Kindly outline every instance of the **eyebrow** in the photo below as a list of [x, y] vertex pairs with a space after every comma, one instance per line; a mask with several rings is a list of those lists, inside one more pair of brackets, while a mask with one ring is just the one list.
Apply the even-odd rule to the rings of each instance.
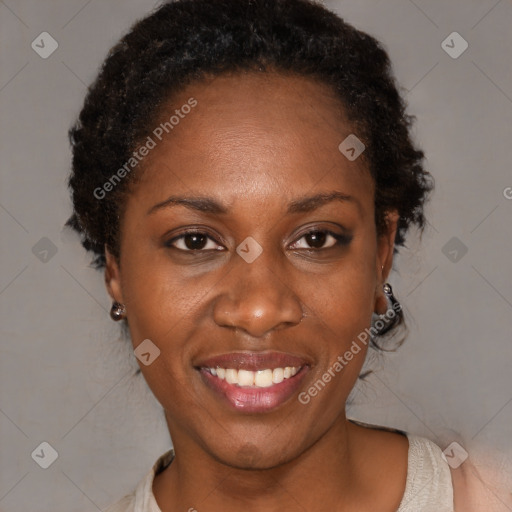
[[[163, 209], [181, 205], [192, 210], [213, 214], [229, 214], [228, 208], [220, 203], [212, 197], [192, 197], [172, 196], [148, 209], [147, 215], [149, 215]], [[326, 193], [321, 193], [311, 196], [306, 196], [296, 199], [289, 203], [287, 211], [288, 214], [301, 213], [305, 213], [313, 211], [328, 203], [335, 201], [352, 203], [361, 208], [361, 203], [354, 197], [337, 191]]]

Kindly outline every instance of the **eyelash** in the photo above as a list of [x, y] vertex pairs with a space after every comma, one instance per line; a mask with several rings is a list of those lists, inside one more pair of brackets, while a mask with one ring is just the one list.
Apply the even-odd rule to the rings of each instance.
[[[335, 233], [326, 229], [313, 229], [303, 234], [293, 245], [308, 235], [315, 233], [321, 233], [332, 236], [335, 240], [334, 244], [326, 248], [319, 248], [299, 249], [297, 250], [316, 251], [320, 251], [334, 248], [337, 246], [346, 246], [351, 242], [352, 236]], [[190, 253], [195, 254], [213, 250], [211, 249], [182, 249], [178, 248], [173, 245], [176, 241], [184, 239], [188, 235], [205, 235], [209, 240], [214, 242], [219, 245], [219, 243], [205, 232], [198, 230], [188, 230], [164, 243], [166, 247], [186, 253]]]

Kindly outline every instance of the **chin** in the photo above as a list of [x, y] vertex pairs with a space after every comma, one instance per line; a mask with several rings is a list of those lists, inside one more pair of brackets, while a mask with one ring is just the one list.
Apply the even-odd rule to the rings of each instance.
[[[260, 446], [251, 442], [248, 442], [238, 447], [231, 445], [222, 449], [212, 451], [212, 455], [221, 463], [233, 468], [245, 470], [264, 470], [276, 468], [295, 459], [299, 454], [294, 449], [293, 453], [280, 450], [274, 446]], [[291, 443], [284, 444], [289, 448]]]

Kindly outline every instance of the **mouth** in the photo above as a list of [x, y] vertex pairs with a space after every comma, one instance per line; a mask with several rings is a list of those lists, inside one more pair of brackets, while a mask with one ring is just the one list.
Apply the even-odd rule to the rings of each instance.
[[203, 382], [212, 391], [216, 397], [237, 411], [248, 413], [256, 413], [267, 412], [274, 409], [283, 404], [292, 397], [310, 368], [310, 364], [304, 359], [294, 356], [276, 352], [258, 353], [250, 352], [226, 354], [203, 362], [196, 368], [200, 373]]

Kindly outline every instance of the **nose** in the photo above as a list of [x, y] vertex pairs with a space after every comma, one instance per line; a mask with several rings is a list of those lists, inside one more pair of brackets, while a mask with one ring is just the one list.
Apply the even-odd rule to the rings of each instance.
[[217, 325], [225, 327], [234, 327], [242, 330], [254, 337], [263, 337], [270, 331], [293, 326], [299, 324], [304, 315], [299, 298], [293, 291], [291, 283], [286, 281], [286, 275], [282, 268], [276, 268], [275, 261], [273, 266], [270, 256], [264, 251], [253, 263], [248, 263], [241, 258], [235, 261], [235, 266], [226, 276], [221, 286], [221, 291], [215, 302], [213, 313], [214, 319]]

